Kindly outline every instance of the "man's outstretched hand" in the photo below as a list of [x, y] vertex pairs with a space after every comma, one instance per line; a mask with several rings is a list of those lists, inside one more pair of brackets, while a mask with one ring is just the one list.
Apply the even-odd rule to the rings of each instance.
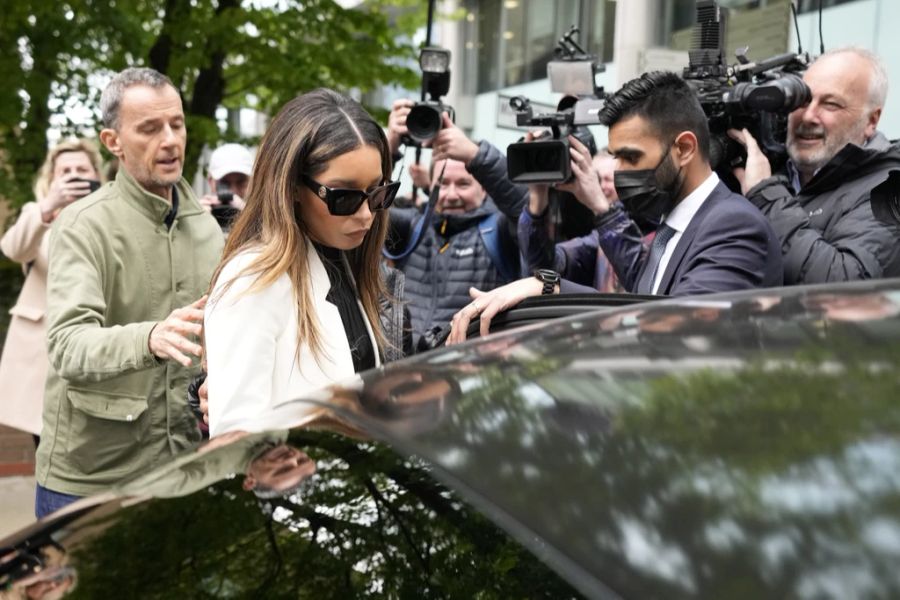
[[166, 319], [156, 324], [151, 331], [148, 344], [151, 352], [157, 357], [164, 360], [172, 359], [187, 367], [191, 366], [191, 359], [186, 354], [201, 357], [201, 345], [191, 340], [189, 336], [194, 336], [198, 338], [201, 334], [204, 315], [203, 311], [208, 297], [205, 295], [190, 305], [173, 310]]

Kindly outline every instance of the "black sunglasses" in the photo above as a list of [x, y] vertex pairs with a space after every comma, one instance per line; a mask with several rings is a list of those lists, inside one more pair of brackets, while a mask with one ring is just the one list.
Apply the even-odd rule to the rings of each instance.
[[388, 208], [393, 202], [400, 185], [400, 181], [389, 182], [377, 187], [370, 191], [364, 191], [356, 189], [330, 188], [317, 182], [307, 175], [302, 175], [301, 179], [306, 186], [322, 200], [326, 203], [330, 214], [337, 216], [349, 216], [356, 213], [364, 201], [368, 201], [370, 211], [376, 211]]

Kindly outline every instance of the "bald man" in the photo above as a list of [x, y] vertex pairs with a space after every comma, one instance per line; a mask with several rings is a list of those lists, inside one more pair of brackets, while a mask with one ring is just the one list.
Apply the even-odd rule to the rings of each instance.
[[900, 149], [877, 130], [887, 94], [888, 81], [884, 66], [876, 55], [858, 48], [843, 48], [823, 54], [806, 71], [803, 78], [812, 91], [812, 101], [789, 115], [787, 143], [789, 158], [785, 172], [772, 176], [770, 164], [748, 131], [730, 131], [731, 135], [746, 146], [748, 154], [746, 168], [735, 171], [745, 196], [768, 217], [782, 244], [786, 284], [817, 283], [900, 276], [900, 228], [873, 208], [872, 198], [886, 191], [895, 180], [888, 181], [890, 172], [900, 169]]

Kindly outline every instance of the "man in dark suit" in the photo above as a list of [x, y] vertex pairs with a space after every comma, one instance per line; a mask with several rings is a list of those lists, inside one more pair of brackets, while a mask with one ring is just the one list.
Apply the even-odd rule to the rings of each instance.
[[[630, 292], [682, 296], [781, 285], [784, 279], [781, 252], [777, 237], [765, 217], [744, 198], [729, 191], [712, 170], [709, 161], [709, 132], [707, 120], [697, 99], [685, 82], [673, 72], [651, 72], [631, 81], [607, 100], [599, 120], [609, 127], [609, 151], [616, 159], [614, 182], [621, 203], [612, 205], [601, 192], [586, 149], [573, 137], [569, 137], [573, 180], [557, 187], [571, 192], [594, 212], [600, 245], [625, 288]], [[482, 336], [487, 333], [491, 317], [530, 296], [553, 293], [592, 292], [589, 288], [559, 279], [552, 271], [537, 271], [534, 278], [522, 279], [488, 293], [471, 290], [473, 301], [454, 316], [450, 343], [462, 341], [470, 319], [480, 316]], [[641, 232], [634, 220], [660, 223], [650, 249], [642, 247]], [[529, 192], [533, 195], [547, 194], [547, 186], [532, 185]]]

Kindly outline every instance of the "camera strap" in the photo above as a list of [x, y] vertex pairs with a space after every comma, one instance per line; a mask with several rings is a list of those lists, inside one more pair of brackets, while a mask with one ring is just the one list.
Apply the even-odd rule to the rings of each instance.
[[406, 247], [400, 252], [395, 254], [388, 251], [386, 247], [382, 250], [383, 256], [389, 260], [398, 261], [405, 259], [413, 252], [420, 242], [425, 231], [432, 221], [433, 215], [440, 191], [446, 166], [446, 160], [440, 174], [437, 185], [433, 186], [430, 192], [428, 203], [422, 216], [415, 225]]

